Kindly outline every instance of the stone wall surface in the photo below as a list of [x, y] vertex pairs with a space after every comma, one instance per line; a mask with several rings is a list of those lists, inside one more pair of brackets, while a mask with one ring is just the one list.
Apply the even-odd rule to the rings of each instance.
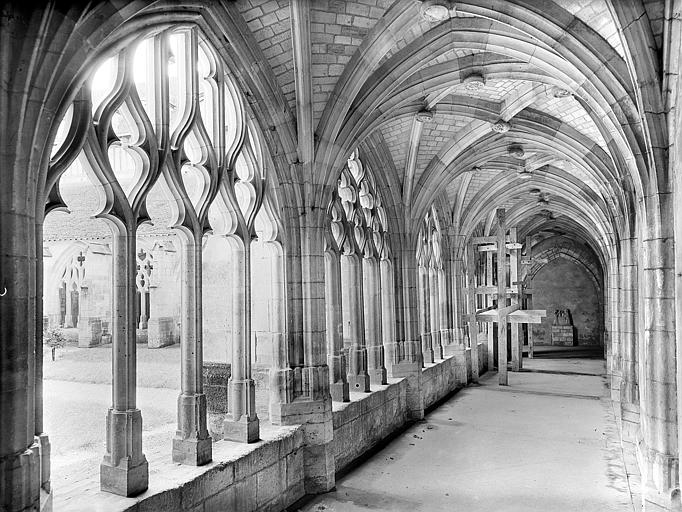
[[464, 384], [458, 378], [458, 372], [455, 357], [451, 357], [435, 364], [429, 365], [422, 371], [422, 389], [424, 397], [424, 409], [428, 408]]
[[407, 379], [389, 379], [389, 384], [385, 386], [373, 386], [372, 394], [360, 393], [350, 393], [351, 402], [343, 403], [334, 402], [333, 407], [334, 442], [334, 453], [337, 473], [346, 468], [351, 462], [376, 445], [383, 439], [402, 427], [408, 421], [408, 414], [406, 397], [407, 389]]
[[[600, 299], [593, 281], [588, 274], [580, 265], [562, 258], [558, 258], [550, 262], [537, 273], [532, 280], [533, 300], [533, 309], [544, 309], [547, 313], [541, 324], [533, 324], [533, 340], [535, 345], [551, 344], [551, 328], [554, 317], [554, 311], [558, 309], [570, 309], [571, 314], [576, 331], [576, 337], [579, 345], [598, 345], [600, 340], [599, 326], [602, 321], [599, 314], [600, 308]], [[563, 276], [560, 280], [555, 279], [557, 275]]]
[[[161, 511], [168, 512], [196, 512], [201, 511], [250, 512], [281, 511], [304, 496], [303, 441], [303, 431], [297, 427], [279, 427], [262, 432], [263, 440], [256, 445], [246, 445], [229, 442], [214, 443], [214, 462], [207, 466], [192, 468], [175, 464], [163, 471], [163, 475], [152, 475], [152, 481], [162, 481], [170, 488], [155, 492], [153, 488], [138, 498], [136, 503], [124, 509], [133, 512]], [[199, 473], [187, 481], [188, 473]]]

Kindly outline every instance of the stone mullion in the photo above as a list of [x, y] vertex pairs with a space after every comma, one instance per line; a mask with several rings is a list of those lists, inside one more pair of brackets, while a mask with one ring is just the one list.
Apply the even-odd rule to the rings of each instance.
[[433, 266], [428, 266], [429, 312], [429, 328], [431, 335], [432, 348], [434, 355], [434, 360], [443, 358], [443, 352], [440, 331], [439, 304], [440, 302], [439, 293], [438, 276], [437, 269]]
[[270, 381], [270, 417], [275, 416], [280, 403], [289, 404], [294, 398], [294, 373], [290, 366], [286, 333], [286, 306], [284, 292], [287, 284], [284, 279], [283, 256], [283, 248], [277, 243], [277, 258], [273, 258], [272, 267], [273, 285], [272, 290], [273, 316], [276, 324], [274, 328], [275, 334], [272, 347], [272, 366], [269, 373]]
[[330, 379], [330, 391], [333, 401], [349, 401], [349, 385], [346, 379], [346, 370], [345, 355], [343, 351], [343, 328], [341, 282], [341, 267], [338, 253], [330, 251], [325, 251], [325, 299], [327, 355]]
[[142, 419], [141, 412], [136, 406], [136, 325], [135, 321], [136, 259], [136, 242], [135, 227], [129, 226], [112, 228], [113, 295], [112, 297], [113, 403], [107, 414], [106, 443], [106, 453], [100, 468], [100, 482], [102, 490], [126, 496], [136, 495], [148, 488], [148, 465], [142, 450]]
[[402, 313], [404, 333], [404, 361], [411, 363], [421, 361], [420, 326], [420, 314], [418, 305], [419, 299], [418, 295], [419, 293], [416, 257], [414, 251], [410, 250], [409, 244], [405, 244], [402, 252], [401, 263], [402, 289]]
[[452, 329], [450, 301], [451, 294], [448, 289], [448, 283], [452, 281], [447, 279], [447, 273], [446, 268], [437, 269], [437, 279], [439, 295], [439, 301], [438, 305], [439, 315], [439, 325], [441, 341], [441, 347], [444, 355], [446, 346], [452, 344]]
[[392, 366], [400, 363], [402, 349], [401, 344], [396, 337], [396, 311], [394, 270], [392, 262], [387, 259], [382, 259], [379, 263], [380, 268], [381, 286], [381, 323], [382, 341], [384, 348], [385, 362], [388, 374], [391, 375]]
[[[181, 393], [178, 398], [178, 428], [173, 442], [172, 461], [192, 465], [204, 465], [212, 459], [212, 442], [207, 429], [207, 405], [203, 387], [202, 373], [203, 363], [202, 328], [202, 250], [201, 235], [193, 238], [181, 236], [181, 304]], [[144, 292], [141, 299], [144, 301]]]
[[453, 299], [451, 307], [452, 309], [452, 316], [453, 344], [459, 345], [463, 343], [463, 330], [462, 315], [465, 314], [463, 306], [465, 305], [463, 294], [464, 287], [464, 277], [463, 273], [464, 263], [462, 259], [457, 258], [453, 260], [452, 269], [452, 295]]
[[429, 275], [428, 267], [420, 263], [418, 270], [418, 287], [419, 309], [419, 328], [421, 340], [421, 350], [423, 363], [434, 363], [434, 354], [430, 329], [430, 323], [429, 314], [430, 310], [429, 301]]
[[453, 341], [455, 344], [462, 345], [464, 341], [464, 326], [465, 322], [462, 321], [462, 316], [466, 308], [464, 293], [466, 286], [464, 275], [464, 261], [460, 255], [461, 247], [463, 241], [461, 236], [453, 236], [451, 240], [452, 262], [452, 295], [453, 299], [451, 307], [452, 311]]
[[[34, 376], [35, 386], [34, 399], [35, 420], [34, 429], [36, 441], [40, 447], [40, 477], [41, 487], [48, 492], [50, 491], [50, 456], [51, 448], [48, 435], [44, 431], [43, 390], [44, 390], [43, 375], [43, 300], [35, 300], [36, 314], [35, 371]], [[42, 220], [35, 222], [35, 230], [36, 254], [43, 255], [43, 224]], [[44, 268], [43, 264], [36, 264], [36, 297], [43, 297]]]
[[477, 383], [479, 376], [479, 368], [478, 345], [477, 339], [478, 337], [478, 324], [476, 320], [477, 305], [476, 304], [476, 264], [475, 260], [476, 252], [476, 247], [470, 242], [467, 247], [467, 295], [468, 329], [472, 375], [472, 380]]
[[228, 412], [223, 424], [223, 439], [249, 443], [259, 440], [259, 420], [256, 414], [255, 403], [255, 384], [252, 378], [251, 343], [250, 337], [251, 289], [250, 247], [248, 242], [234, 242], [234, 246], [240, 245], [232, 253], [233, 259], [232, 298], [232, 335], [232, 357], [231, 374], [228, 384]]
[[385, 385], [387, 376], [385, 365], [385, 356], [381, 333], [381, 311], [380, 296], [381, 280], [377, 261], [373, 258], [362, 258], [363, 274], [363, 307], [365, 331], [365, 336], [368, 358], [368, 372], [371, 384]]
[[342, 254], [341, 259], [344, 342], [349, 345], [348, 356], [348, 371], [347, 380], [352, 391], [370, 392], [370, 380], [367, 370], [367, 352], [364, 335], [362, 268], [360, 258], [357, 254]]

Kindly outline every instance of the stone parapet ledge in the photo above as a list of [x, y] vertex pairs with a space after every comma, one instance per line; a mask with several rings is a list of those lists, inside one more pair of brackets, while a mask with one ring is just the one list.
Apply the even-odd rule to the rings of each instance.
[[213, 443], [213, 462], [202, 466], [189, 466], [172, 463], [166, 451], [150, 454], [149, 489], [133, 499], [99, 491], [99, 483], [95, 475], [87, 482], [82, 482], [78, 488], [79, 496], [65, 496], [57, 490], [53, 510], [105, 510], [109, 512], [136, 511], [147, 510], [151, 511], [180, 512], [199, 510], [237, 510], [241, 512], [253, 512], [265, 510], [283, 510], [304, 496], [303, 429], [299, 426], [276, 427], [265, 423], [260, 430], [261, 441], [251, 444], [222, 441]]

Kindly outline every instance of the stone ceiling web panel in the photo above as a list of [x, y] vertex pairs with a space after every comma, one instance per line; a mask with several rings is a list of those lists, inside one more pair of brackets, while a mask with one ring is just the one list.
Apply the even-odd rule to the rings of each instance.
[[598, 144], [606, 151], [607, 149], [605, 141], [593, 121], [588, 114], [576, 99], [571, 96], [557, 98], [553, 96], [549, 87], [546, 95], [539, 95], [535, 102], [533, 103], [533, 107], [561, 120], [563, 122], [575, 129]]
[[498, 175], [500, 171], [487, 169], [480, 169], [474, 173], [465, 197], [464, 209], [466, 209], [471, 201], [475, 196], [487, 183]]
[[603, 37], [621, 56], [625, 56], [620, 39], [616, 23], [610, 13], [606, 0], [555, 0], [556, 3], [584, 22]]
[[380, 129], [389, 151], [392, 157], [399, 176], [403, 178], [406, 165], [406, 159], [412, 123], [412, 117], [408, 116], [389, 121], [383, 125]]
[[312, 82], [313, 86], [313, 107], [314, 125], [316, 126], [334, 88], [346, 65], [371, 29], [383, 15], [389, 2], [385, 0], [363, 0], [353, 1], [331, 0], [316, 0], [311, 3]]
[[469, 124], [471, 120], [466, 118], [460, 117], [450, 114], [442, 114], [436, 113], [431, 121], [425, 124], [421, 135], [415, 175], [415, 180], [418, 180], [428, 164], [448, 140], [452, 139], [456, 133]]
[[296, 107], [292, 45], [291, 36], [289, 0], [272, 0], [265, 2], [257, 0], [238, 0], [237, 5], [269, 63], [288, 102], [291, 110], [295, 113]]

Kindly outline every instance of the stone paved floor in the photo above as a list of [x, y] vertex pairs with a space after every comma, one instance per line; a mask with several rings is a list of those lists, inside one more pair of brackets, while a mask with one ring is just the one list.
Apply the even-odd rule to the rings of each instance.
[[472, 512], [483, 511], [602, 512], [638, 510], [632, 504], [616, 426], [607, 392], [603, 360], [557, 360], [537, 359], [525, 365], [529, 372], [509, 374], [510, 387], [501, 388], [496, 385], [496, 374], [485, 375], [480, 386], [466, 388], [426, 416], [425, 420], [414, 425], [357, 468], [338, 480], [336, 490], [313, 499], [300, 508], [300, 512], [346, 512], [363, 511], [382, 512], [423, 511]]

